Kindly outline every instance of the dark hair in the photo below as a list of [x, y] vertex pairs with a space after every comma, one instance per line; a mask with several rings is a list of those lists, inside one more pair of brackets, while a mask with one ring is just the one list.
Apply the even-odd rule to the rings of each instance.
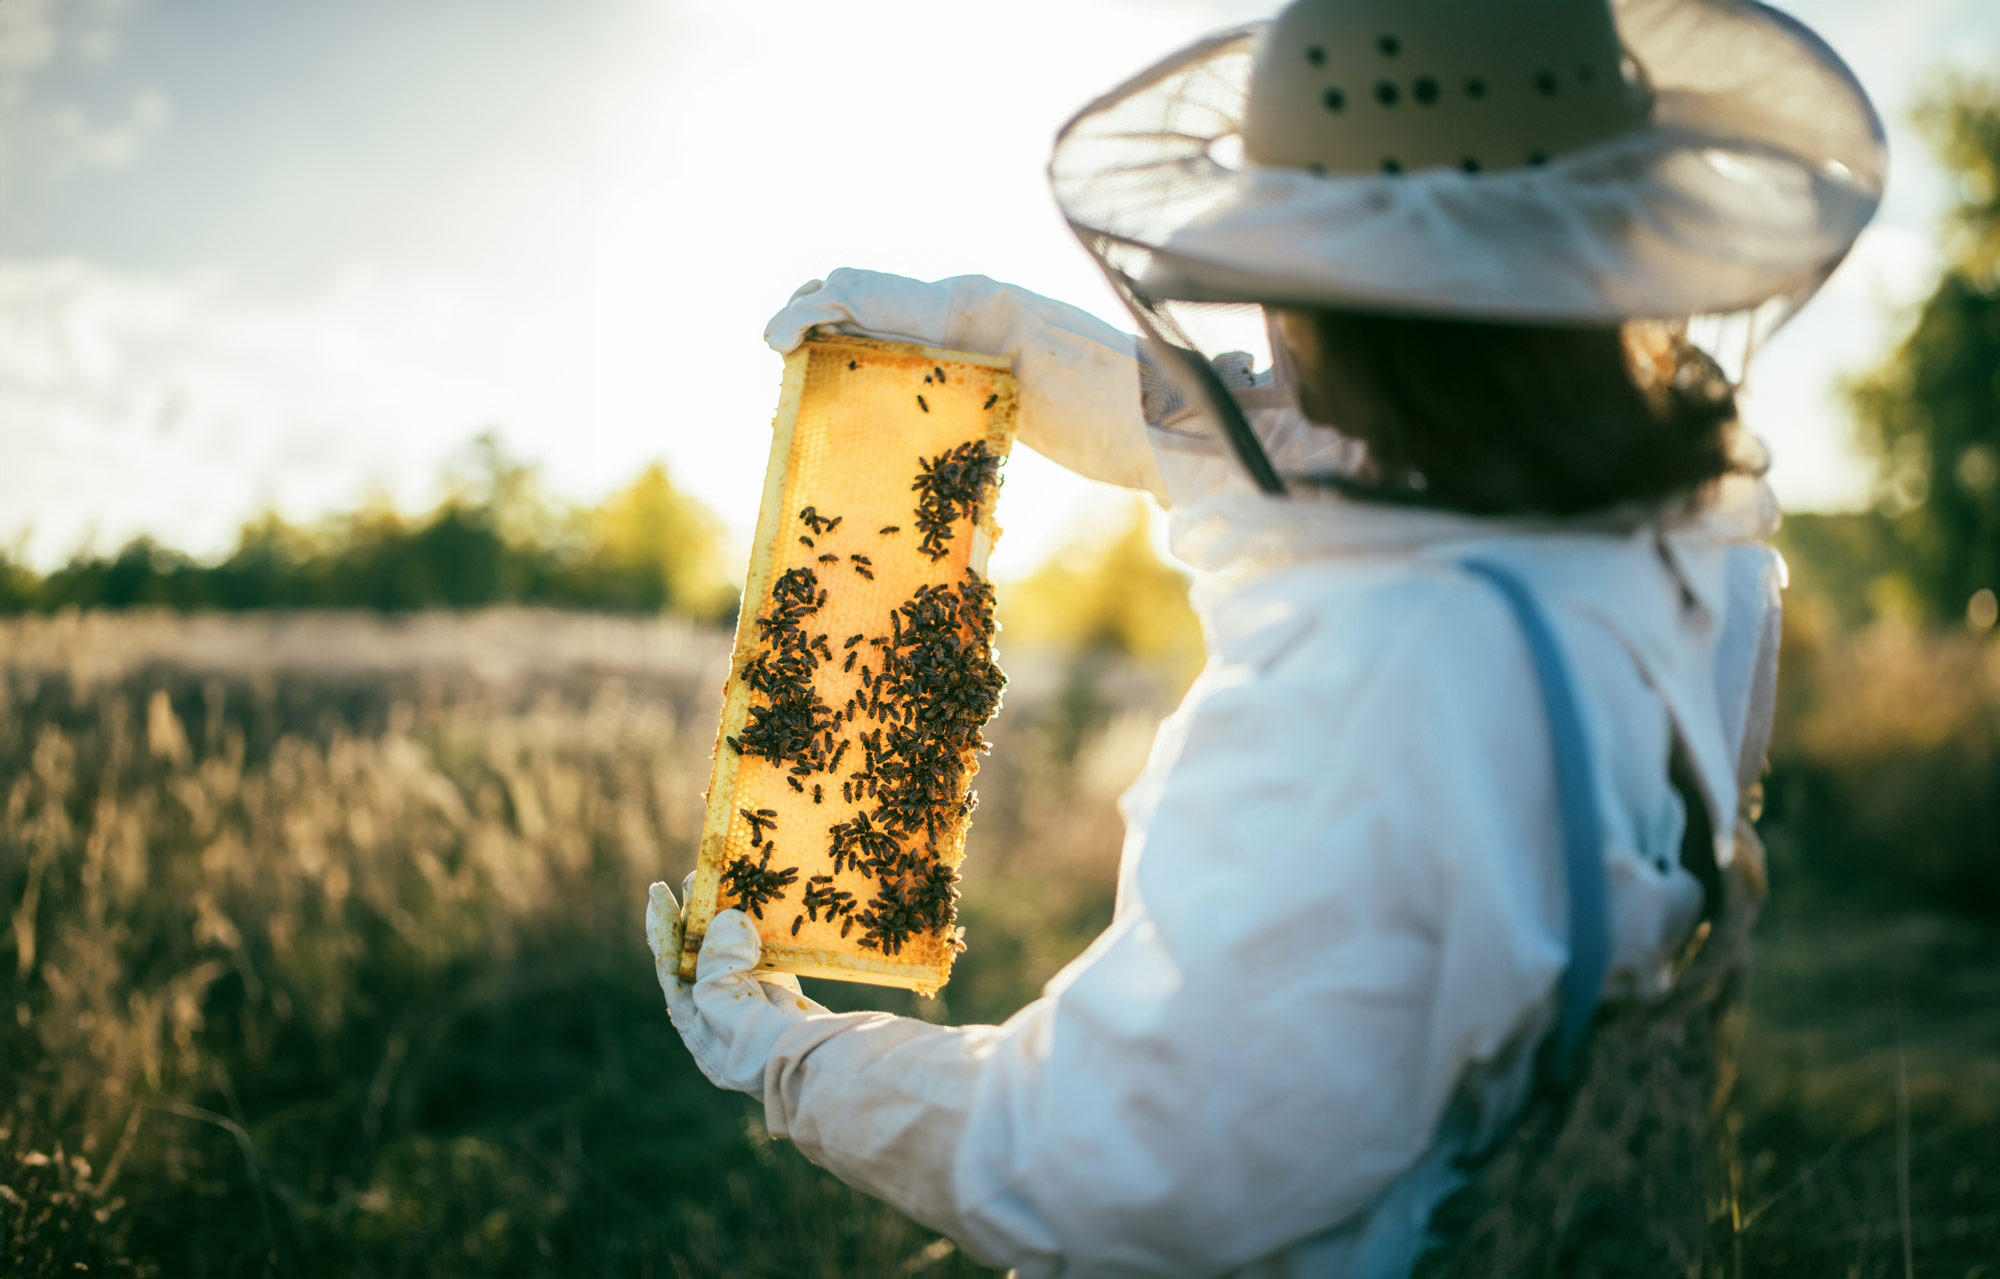
[[1470, 322], [1313, 309], [1280, 309], [1275, 312], [1307, 416], [1366, 442], [1370, 463], [1361, 488], [1417, 497], [1429, 504], [1480, 514], [1581, 514], [1629, 504], [1660, 504], [1687, 497], [1724, 476], [1756, 469], [1742, 454], [1733, 388], [1714, 363], [1667, 324], [1575, 327]]

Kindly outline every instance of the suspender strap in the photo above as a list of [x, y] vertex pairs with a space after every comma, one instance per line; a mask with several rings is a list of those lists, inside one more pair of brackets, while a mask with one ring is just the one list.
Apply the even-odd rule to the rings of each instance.
[[1518, 574], [1489, 560], [1467, 559], [1463, 567], [1492, 584], [1508, 602], [1520, 626], [1535, 666], [1551, 738], [1559, 806], [1568, 904], [1569, 962], [1559, 982], [1559, 1023], [1540, 1060], [1545, 1081], [1559, 1083], [1567, 1078], [1575, 1053], [1593, 1016], [1609, 963], [1610, 947], [1602, 812], [1591, 766], [1593, 751], [1561, 646], [1536, 600]]

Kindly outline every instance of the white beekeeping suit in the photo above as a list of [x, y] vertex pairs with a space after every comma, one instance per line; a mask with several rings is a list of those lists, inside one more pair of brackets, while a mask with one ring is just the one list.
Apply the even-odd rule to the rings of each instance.
[[[717, 927], [709, 944], [735, 957], [704, 998], [755, 1014], [713, 1072], [765, 1101], [768, 1128], [851, 1183], [956, 1239], [975, 1257], [1035, 1274], [1389, 1274], [1408, 1267], [1434, 1204], [1457, 1184], [1451, 1157], [1488, 1139], [1521, 1102], [1567, 952], [1552, 773], [1533, 672], [1504, 605], [1458, 565], [1473, 554], [1511, 565], [1549, 601], [1597, 742], [1614, 942], [1608, 997], [1652, 996], [1701, 908], [1701, 888], [1677, 861], [1686, 816], [1667, 772], [1676, 733], [1697, 762], [1714, 830], [1732, 830], [1744, 746], [1764, 736], [1773, 609], [1768, 551], [1744, 539], [1762, 530], [1759, 489], [1689, 525], [1576, 531], [1322, 498], [1287, 502], [1251, 493], [1224, 459], [1151, 453], [1132, 339], [1078, 310], [978, 277], [929, 283], [844, 270], [794, 299], [769, 334], [785, 350], [812, 324], [1012, 356], [1023, 388], [1022, 439], [1096, 478], [1146, 485], [1169, 501], [1173, 546], [1192, 565], [1210, 660], [1121, 803], [1128, 827], [1113, 926], [1003, 1027], [946, 1028], [879, 1014], [827, 1015], [781, 986], [749, 990], [754, 933]], [[1281, 406], [1257, 414], [1273, 449], [1343, 446]]]
[[1578, 328], [1735, 316], [1746, 339], [1768, 333], [1825, 282], [1879, 202], [1885, 162], [1880, 121], [1840, 59], [1795, 21], [1750, 0], [1297, 0], [1273, 21], [1200, 40], [1089, 104], [1059, 135], [1050, 175], [1058, 206], [1148, 338], [1143, 361], [1132, 338], [1076, 309], [975, 276], [929, 284], [848, 270], [799, 291], [766, 333], [784, 351], [815, 326], [1008, 356], [1021, 389], [1020, 440], [1085, 475], [1150, 492], [1168, 506], [1173, 550], [1189, 567], [1210, 658], [1121, 803], [1127, 826], [1113, 924], [1003, 1026], [948, 1028], [880, 1014], [829, 1015], [784, 978], [758, 977], [755, 929], [728, 910], [709, 925], [692, 987], [676, 979], [678, 910], [655, 884], [647, 920], [672, 1018], [709, 1079], [762, 1098], [769, 1129], [845, 1180], [1021, 1275], [1406, 1276], [1464, 1155], [1487, 1147], [1520, 1109], [1546, 1041], [1564, 1042], [1595, 1001], [1656, 998], [1705, 901], [1682, 857], [1687, 832], [1712, 835], [1714, 863], [1730, 864], [1738, 803], [1768, 736], [1780, 565], [1762, 545], [1775, 513], [1756, 480], [1731, 480], [1682, 515], [1630, 511], [1579, 520], [1477, 518], [1423, 505], [1341, 496], [1357, 446], [1302, 417], [1288, 385], [1198, 343], [1204, 307], [1257, 305]]

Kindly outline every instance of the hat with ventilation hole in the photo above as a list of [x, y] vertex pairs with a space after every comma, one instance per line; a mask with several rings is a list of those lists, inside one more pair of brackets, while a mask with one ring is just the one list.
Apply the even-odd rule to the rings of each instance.
[[1273, 20], [1215, 34], [1146, 71], [1083, 110], [1060, 134], [1050, 169], [1054, 192], [1071, 224], [1129, 299], [1273, 303], [1548, 323], [1586, 323], [1758, 312], [1763, 333], [1797, 309], [1843, 258], [1879, 203], [1887, 163], [1881, 121], [1854, 76], [1826, 44], [1792, 18], [1747, 0], [1298, 0]]

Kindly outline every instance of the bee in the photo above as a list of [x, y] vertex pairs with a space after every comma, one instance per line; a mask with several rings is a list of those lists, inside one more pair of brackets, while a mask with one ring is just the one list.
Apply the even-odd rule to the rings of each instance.
[[853, 670], [858, 654], [850, 650], [843, 665], [843, 673], [847, 673]]
[[822, 786], [818, 783], [815, 783], [812, 790], [813, 802], [817, 805], [823, 802]]
[[814, 548], [815, 544], [812, 539], [801, 534], [797, 540], [808, 548]]
[[850, 360], [847, 366], [850, 371], [856, 370], [858, 367], [858, 363], [854, 360]]
[[839, 560], [839, 556], [832, 553], [825, 553], [817, 557], [819, 563], [837, 563]]
[[998, 394], [996, 391], [987, 398], [982, 407], [985, 409], [990, 410], [998, 400]]
[[770, 869], [771, 848], [767, 846], [759, 862], [753, 864], [747, 857], [738, 857], [721, 874], [721, 884], [724, 891], [735, 899], [739, 907], [762, 919], [762, 906], [781, 896], [786, 888], [798, 879], [796, 866], [777, 871]]
[[872, 564], [872, 560], [868, 556], [860, 554], [850, 554], [849, 559], [854, 563], [866, 565]]
[[857, 633], [844, 640], [843, 649], [850, 649], [861, 640], [865, 637], [861, 634]]
[[895, 525], [885, 526], [878, 531], [878, 535], [887, 535], [896, 533], [900, 531], [900, 527]]
[[771, 810], [759, 810], [755, 814], [747, 809], [739, 808], [739, 813], [750, 827], [752, 834], [752, 845], [757, 846], [762, 843], [763, 828], [776, 826], [775, 815]]
[[803, 921], [803, 916], [795, 916], [790, 932], [792, 936], [796, 937], [800, 930], [801, 925]]
[[874, 575], [870, 569], [856, 564], [855, 569], [856, 573], [868, 580], [874, 580]]
[[925, 413], [929, 413], [929, 407], [923, 396], [920, 393], [916, 398], [919, 406]]
[[934, 367], [933, 373], [938, 384], [944, 384], [946, 380], [945, 375], [941, 367]]
[[787, 775], [786, 780], [793, 790], [803, 794], [805, 788], [796, 777]]

